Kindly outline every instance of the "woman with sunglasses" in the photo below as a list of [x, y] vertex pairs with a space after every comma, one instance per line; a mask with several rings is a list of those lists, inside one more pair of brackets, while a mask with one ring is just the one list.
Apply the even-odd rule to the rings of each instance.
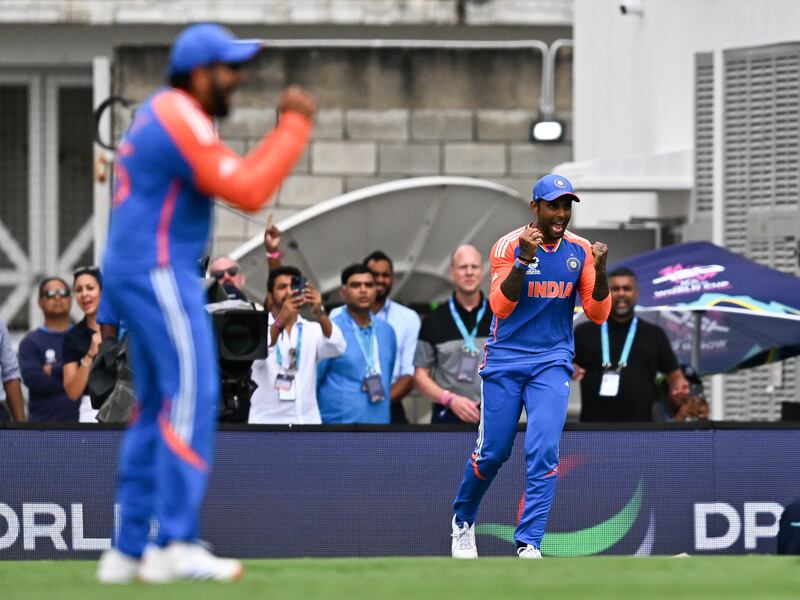
[[92, 409], [90, 398], [86, 391], [90, 369], [99, 349], [101, 337], [96, 318], [101, 295], [102, 283], [100, 271], [97, 267], [81, 267], [74, 272], [74, 281], [73, 285], [76, 302], [85, 315], [84, 319], [70, 329], [64, 338], [63, 351], [63, 375], [64, 389], [68, 397], [74, 401], [80, 401], [79, 414], [79, 422], [96, 422], [97, 410]]
[[71, 305], [71, 291], [67, 282], [59, 277], [48, 277], [39, 284], [38, 303], [44, 317], [43, 326], [26, 334], [19, 347], [19, 362], [23, 380], [29, 392], [29, 422], [77, 422], [79, 417], [78, 405], [66, 395], [63, 384], [63, 344], [66, 332], [73, 326], [69, 316]]

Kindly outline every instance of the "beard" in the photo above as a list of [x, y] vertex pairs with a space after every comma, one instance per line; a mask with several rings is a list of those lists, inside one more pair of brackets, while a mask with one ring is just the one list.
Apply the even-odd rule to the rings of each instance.
[[228, 116], [230, 110], [229, 101], [230, 89], [225, 89], [219, 82], [216, 76], [212, 72], [211, 83], [209, 112], [211, 116], [220, 118]]
[[228, 116], [230, 109], [227, 97], [227, 95], [216, 85], [212, 87], [211, 102], [211, 116], [221, 118]]

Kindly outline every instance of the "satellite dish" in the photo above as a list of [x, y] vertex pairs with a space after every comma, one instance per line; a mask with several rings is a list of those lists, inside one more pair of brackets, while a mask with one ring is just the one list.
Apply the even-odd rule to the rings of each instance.
[[[339, 301], [340, 273], [348, 265], [359, 262], [373, 250], [380, 249], [392, 258], [396, 277], [391, 297], [404, 304], [424, 304], [445, 299], [452, 291], [448, 271], [451, 252], [461, 244], [472, 244], [482, 253], [485, 268], [484, 291], [488, 289], [490, 248], [498, 238], [531, 220], [529, 201], [510, 188], [484, 180], [461, 177], [426, 177], [399, 180], [360, 189], [334, 198], [297, 213], [277, 224], [283, 233], [282, 246], [282, 264], [297, 266], [322, 293], [326, 303]], [[228, 255], [239, 262], [247, 277], [247, 292], [257, 298], [265, 296], [267, 271], [262, 235], [257, 235]]]

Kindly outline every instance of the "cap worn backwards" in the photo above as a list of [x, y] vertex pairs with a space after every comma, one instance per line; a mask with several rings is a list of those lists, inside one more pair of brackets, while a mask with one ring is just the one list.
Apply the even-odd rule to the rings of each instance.
[[253, 59], [262, 47], [262, 43], [257, 40], [239, 40], [226, 28], [214, 23], [203, 23], [189, 26], [180, 33], [173, 43], [170, 55], [169, 74], [187, 73], [198, 67], [206, 66], [216, 63], [240, 63]]
[[560, 197], [567, 195], [572, 197], [573, 201], [577, 202], [581, 201], [576, 194], [570, 181], [564, 177], [556, 174], [548, 174], [538, 180], [533, 187], [532, 199], [537, 202], [540, 200], [552, 201]]

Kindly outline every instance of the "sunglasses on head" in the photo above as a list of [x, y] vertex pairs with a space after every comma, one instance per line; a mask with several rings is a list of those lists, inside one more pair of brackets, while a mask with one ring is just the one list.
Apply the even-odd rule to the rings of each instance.
[[76, 278], [82, 275], [87, 274], [94, 276], [96, 278], [98, 278], [100, 274], [100, 269], [96, 266], [82, 266], [76, 268], [73, 272], [73, 277]]
[[210, 274], [214, 279], [218, 280], [224, 277], [226, 273], [232, 277], [236, 275], [240, 272], [240, 268], [237, 266], [231, 266], [226, 269], [218, 270], [211, 271]]
[[71, 294], [70, 290], [65, 288], [61, 288], [59, 289], [53, 289], [47, 290], [42, 293], [41, 297], [49, 299], [53, 299], [57, 297], [64, 298], [69, 297]]

